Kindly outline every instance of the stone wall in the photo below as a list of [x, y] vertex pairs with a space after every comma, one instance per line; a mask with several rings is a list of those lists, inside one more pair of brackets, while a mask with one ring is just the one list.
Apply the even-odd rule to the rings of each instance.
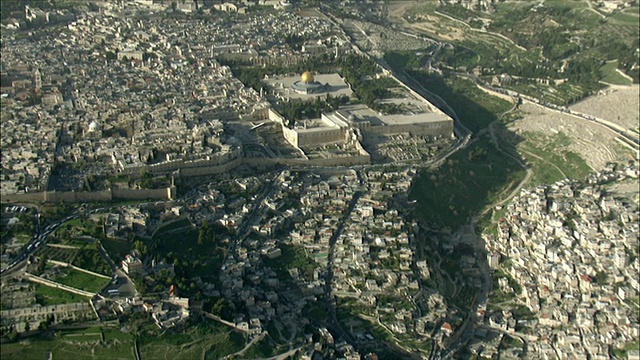
[[258, 167], [267, 167], [279, 165], [298, 166], [348, 166], [370, 164], [370, 157], [368, 154], [364, 155], [349, 156], [336, 158], [306, 159], [296, 159], [274, 158], [248, 158], [244, 159], [243, 164]]
[[41, 192], [3, 195], [1, 199], [3, 203], [8, 202], [22, 203], [37, 202], [65, 202], [69, 203], [88, 202], [108, 202], [117, 199], [147, 199], [170, 200], [176, 198], [176, 186], [159, 189], [113, 189], [91, 192], [81, 192], [69, 191], [65, 192], [49, 191]]
[[87, 192], [65, 191], [67, 192], [47, 191], [44, 192], [44, 202], [71, 202], [69, 203], [94, 201], [105, 202], [112, 200], [112, 194], [110, 190], [102, 190], [104, 191]]
[[196, 167], [186, 168], [180, 169], [180, 176], [190, 177], [191, 176], [199, 176], [219, 174], [226, 173], [239, 166], [243, 163], [243, 159], [241, 156], [223, 164], [203, 167]]
[[112, 189], [112, 198], [115, 199], [170, 199], [168, 200], [175, 198], [176, 190], [175, 186], [167, 188], [155, 189]]
[[454, 122], [450, 119], [447, 120], [405, 124], [397, 124], [386, 126], [371, 126], [367, 129], [370, 133], [387, 135], [390, 134], [409, 133], [413, 135], [419, 135], [448, 137], [452, 136], [454, 128]]
[[167, 161], [151, 165], [147, 165], [123, 166], [122, 173], [134, 175], [140, 174], [141, 171], [144, 170], [150, 173], [163, 173], [194, 168], [208, 168], [226, 164], [231, 161], [242, 157], [242, 152], [239, 148], [214, 154], [202, 159], [186, 160], [181, 159], [172, 161]]

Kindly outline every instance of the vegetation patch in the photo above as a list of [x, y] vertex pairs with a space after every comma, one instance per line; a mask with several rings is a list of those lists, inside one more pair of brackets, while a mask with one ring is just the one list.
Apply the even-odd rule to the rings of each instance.
[[438, 226], [447, 226], [453, 229], [470, 221], [470, 217], [478, 213], [493, 202], [499, 200], [501, 194], [516, 186], [524, 176], [525, 171], [511, 158], [504, 155], [495, 149], [492, 143], [485, 138], [481, 138], [467, 148], [450, 157], [443, 166], [437, 169], [430, 169], [423, 172], [415, 182], [409, 197], [418, 201], [417, 210], [419, 215], [429, 223]]
[[543, 184], [551, 184], [566, 178], [577, 180], [583, 179], [590, 174], [592, 170], [585, 161], [577, 154], [569, 150], [568, 147], [571, 143], [571, 139], [566, 135], [562, 133], [558, 133], [552, 136], [548, 136], [544, 134], [535, 132], [527, 132], [525, 135], [526, 140], [518, 145], [518, 149], [530, 165], [534, 173], [530, 183], [531, 187]]
[[80, 250], [79, 248], [61, 248], [53, 246], [48, 246], [39, 254], [42, 258], [54, 260], [69, 263], [71, 263], [77, 255]]
[[[193, 295], [202, 296], [192, 278], [199, 276], [204, 282], [219, 283], [218, 274], [223, 261], [226, 255], [228, 244], [228, 232], [226, 228], [218, 226], [213, 226], [203, 223], [199, 228], [189, 227], [180, 227], [173, 229], [176, 231], [166, 231], [158, 232], [152, 240], [140, 239], [134, 240], [133, 245], [143, 257], [151, 254], [157, 262], [161, 261], [174, 265], [175, 277], [158, 277], [153, 291], [159, 291], [171, 285], [177, 286], [181, 295], [188, 296]], [[151, 290], [144, 281], [136, 282], [139, 286], [138, 290], [144, 293]]]
[[531, 80], [521, 80], [505, 86], [505, 88], [539, 99], [543, 103], [547, 103], [562, 106], [570, 105], [582, 99], [593, 91], [604, 88], [603, 84], [592, 85], [588, 88], [578, 85], [568, 83], [564, 83], [557, 85], [539, 83]]
[[82, 359], [111, 360], [128, 360], [134, 358], [133, 339], [130, 334], [122, 333], [118, 329], [93, 327], [85, 329], [65, 330], [56, 331], [54, 335], [39, 335], [27, 338], [19, 342], [9, 343], [3, 343], [0, 351], [2, 359], [46, 359], [49, 352], [54, 359]]
[[[640, 71], [632, 68], [637, 61], [636, 49], [639, 45], [637, 7], [615, 12], [610, 15], [597, 14], [585, 1], [546, 1], [542, 4], [527, 2], [492, 2], [493, 11], [481, 5], [469, 9], [459, 4], [443, 4], [427, 6], [419, 4], [408, 9], [404, 16], [416, 30], [429, 32], [431, 36], [447, 38], [453, 47], [442, 50], [442, 69], [469, 72], [478, 66], [483, 74], [492, 76], [506, 73], [518, 79], [529, 80], [545, 79], [566, 81], [570, 85], [560, 89], [552, 83], [542, 84], [538, 87], [523, 86], [520, 90], [525, 94], [536, 97], [546, 89], [549, 93], [559, 92], [559, 100], [548, 94], [546, 101], [557, 104], [573, 103], [601, 88], [599, 81], [611, 80], [609, 68], [601, 68], [605, 61], [617, 60], [615, 66], [633, 78], [634, 83], [638, 82]], [[480, 28], [487, 31], [476, 31]]]
[[79, 251], [72, 264], [75, 266], [97, 273], [109, 276], [111, 273], [111, 269], [108, 263], [102, 257], [98, 250], [96, 249], [95, 244], [88, 244]]
[[286, 279], [290, 278], [289, 274], [289, 270], [298, 269], [302, 275], [308, 280], [312, 280], [313, 276], [313, 272], [319, 265], [309, 258], [306, 253], [303, 247], [285, 244], [280, 244], [279, 246], [282, 252], [280, 257], [273, 259], [267, 257], [263, 257], [264, 265], [271, 267], [278, 275], [280, 279]]
[[118, 262], [118, 260], [122, 260], [125, 256], [131, 252], [132, 246], [130, 242], [125, 240], [112, 238], [105, 238], [100, 241], [105, 250], [109, 255], [114, 262]]
[[632, 80], [624, 76], [617, 71], [618, 65], [618, 60], [614, 60], [605, 63], [600, 69], [600, 71], [603, 76], [602, 81], [610, 84], [625, 85], [632, 85]]
[[73, 303], [88, 301], [87, 298], [73, 293], [56, 288], [51, 287], [39, 284], [34, 284], [35, 290], [36, 302], [43, 306]]
[[272, 357], [280, 353], [284, 352], [286, 348], [282, 345], [278, 345], [270, 336], [267, 336], [253, 345], [244, 353], [242, 357], [248, 359], [262, 359]]
[[159, 335], [153, 332], [146, 332], [139, 336], [139, 347], [141, 358], [144, 359], [172, 360], [177, 359], [219, 359], [225, 356], [239, 351], [245, 344], [245, 339], [243, 335], [234, 332], [230, 332], [227, 327], [219, 324], [208, 321], [202, 321], [196, 325], [192, 325], [185, 330], [181, 331], [174, 331], [170, 330]]
[[492, 122], [498, 119], [499, 115], [509, 110], [513, 105], [505, 100], [488, 94], [481, 90], [471, 81], [454, 77], [448, 78], [429, 76], [425, 73], [420, 71], [410, 71], [411, 76], [420, 82], [429, 91], [434, 93], [443, 99], [456, 113], [461, 122], [473, 132], [477, 132], [482, 129], [487, 127]]
[[62, 268], [61, 266], [59, 275], [51, 280], [77, 289], [78, 289], [93, 293], [96, 293], [101, 290], [108, 280], [92, 275], [70, 268]]

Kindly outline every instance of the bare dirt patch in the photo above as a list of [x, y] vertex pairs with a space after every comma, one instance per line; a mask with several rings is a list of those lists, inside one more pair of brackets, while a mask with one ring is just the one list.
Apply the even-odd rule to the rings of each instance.
[[326, 16], [317, 10], [312, 8], [302, 8], [297, 11], [297, 14], [302, 17], [312, 18], [316, 18], [327, 19]]
[[412, 22], [407, 21], [404, 17], [407, 10], [417, 6], [422, 6], [418, 1], [397, 1], [389, 4], [389, 8], [388, 19], [392, 22], [397, 23], [443, 41], [447, 41], [460, 40], [464, 38], [464, 31], [446, 23], [452, 21], [441, 16], [429, 14], [426, 10], [416, 15], [416, 19]]
[[388, 14], [389, 18], [394, 18], [401, 19], [408, 8], [416, 5], [418, 3], [415, 1], [393, 1], [388, 6]]
[[533, 133], [544, 134], [550, 138], [558, 133], [562, 133], [571, 139], [571, 143], [566, 146], [566, 150], [576, 153], [594, 170], [601, 170], [608, 162], [617, 161], [627, 161], [633, 158], [632, 153], [621, 145], [614, 139], [618, 136], [603, 127], [588, 121], [565, 114], [543, 108], [533, 104], [526, 103], [521, 106], [520, 111], [522, 118], [514, 121], [508, 125], [509, 129], [522, 137], [527, 141], [527, 133]]
[[617, 124], [631, 130], [638, 129], [640, 122], [640, 88], [638, 84], [631, 86], [611, 86], [601, 91], [598, 95], [592, 96], [570, 107], [573, 110], [595, 116]]

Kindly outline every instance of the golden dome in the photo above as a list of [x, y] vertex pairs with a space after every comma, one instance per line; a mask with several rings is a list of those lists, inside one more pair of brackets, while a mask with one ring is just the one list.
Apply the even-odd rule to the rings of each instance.
[[314, 82], [314, 78], [312, 74], [308, 71], [305, 71], [301, 76], [301, 81], [306, 83], [313, 82]]

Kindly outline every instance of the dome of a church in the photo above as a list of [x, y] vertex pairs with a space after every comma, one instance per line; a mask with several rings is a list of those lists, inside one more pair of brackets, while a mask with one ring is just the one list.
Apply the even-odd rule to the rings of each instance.
[[94, 121], [92, 121], [89, 125], [89, 131], [93, 132], [94, 131], [99, 131], [101, 128], [100, 124], [98, 122]]
[[314, 82], [314, 80], [315, 80], [313, 76], [309, 71], [305, 71], [301, 76], [301, 81], [307, 83]]

